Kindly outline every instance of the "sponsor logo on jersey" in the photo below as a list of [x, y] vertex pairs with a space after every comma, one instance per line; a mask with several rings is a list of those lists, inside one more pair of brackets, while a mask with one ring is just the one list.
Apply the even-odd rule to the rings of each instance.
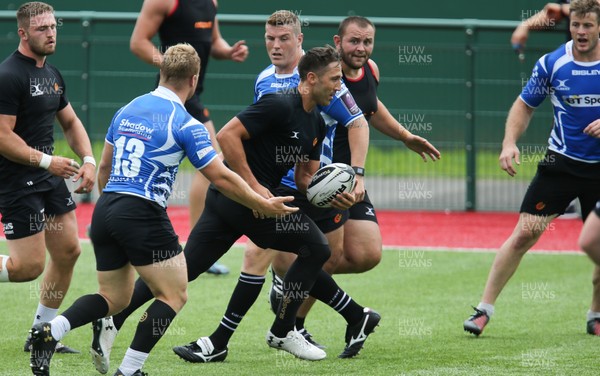
[[581, 95], [576, 95], [562, 96], [563, 101], [568, 105], [572, 107], [600, 107], [600, 94], [583, 94]]
[[198, 157], [201, 160], [213, 150], [214, 149], [210, 146], [209, 146], [200, 150], [196, 153]]
[[286, 88], [290, 86], [292, 84], [289, 82], [274, 82], [269, 86], [272, 88]]
[[299, 139], [299, 132], [297, 131], [292, 131], [292, 133], [290, 137], [292, 139]]
[[535, 206], [536, 210], [540, 211], [544, 209], [546, 206], [547, 205], [543, 202], [538, 202]]
[[553, 89], [562, 91], [565, 90], [570, 90], [570, 86], [569, 88], [566, 84], [566, 82], [570, 79], [560, 80], [557, 79], [557, 80], [559, 84]]
[[213, 22], [211, 21], [198, 21], [194, 23], [194, 28], [199, 29], [211, 29], [213, 26]]
[[571, 74], [574, 76], [593, 76], [600, 75], [600, 71], [599, 69], [595, 69], [587, 70], [583, 69], [585, 70], [572, 70]]

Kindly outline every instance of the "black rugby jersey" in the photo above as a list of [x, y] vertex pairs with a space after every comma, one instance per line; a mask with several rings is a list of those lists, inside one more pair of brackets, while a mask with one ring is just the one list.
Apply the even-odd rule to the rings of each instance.
[[[38, 68], [34, 59], [25, 56], [16, 51], [0, 64], [0, 81], [2, 85], [0, 92], [0, 114], [17, 116], [14, 132], [19, 136], [31, 147], [48, 154], [53, 154], [53, 139], [54, 122], [57, 112], [65, 108], [68, 104], [64, 81], [58, 69], [46, 62], [43, 67]], [[50, 177], [50, 173], [43, 169], [15, 163], [0, 155], [0, 193], [13, 192], [36, 184]]]
[[213, 0], [177, 0], [176, 7], [163, 21], [158, 31], [159, 37], [161, 44], [160, 51], [165, 52], [168, 47], [181, 43], [187, 43], [194, 47], [198, 54], [201, 60], [200, 71], [196, 93], [199, 94], [203, 92], [203, 82], [211, 50], [212, 42], [212, 32], [214, 25], [217, 10], [214, 4]]
[[[361, 68], [363, 74], [357, 79], [349, 79], [343, 73], [343, 79], [358, 106], [362, 111], [367, 121], [377, 110], [377, 90], [378, 82], [373, 72], [369, 62]], [[351, 164], [351, 156], [348, 138], [348, 129], [345, 127], [337, 127], [334, 140], [333, 162], [338, 162], [347, 164]]]
[[325, 123], [317, 107], [310, 112], [304, 110], [301, 97], [296, 87], [289, 93], [277, 93], [263, 95], [259, 101], [253, 104], [237, 115], [239, 119], [247, 130], [251, 138], [243, 142], [245, 152], [249, 167], [256, 178], [260, 183], [271, 190], [278, 186], [283, 176], [297, 163], [305, 163], [311, 160], [320, 160], [321, 144], [326, 132]]

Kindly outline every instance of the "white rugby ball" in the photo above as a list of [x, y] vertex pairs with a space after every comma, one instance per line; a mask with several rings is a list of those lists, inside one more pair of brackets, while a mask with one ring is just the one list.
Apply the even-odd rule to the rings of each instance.
[[356, 183], [355, 177], [355, 173], [352, 167], [343, 163], [334, 163], [322, 167], [314, 174], [307, 188], [307, 197], [310, 203], [317, 207], [324, 208], [331, 207], [331, 201], [339, 194], [345, 192], [352, 192]]

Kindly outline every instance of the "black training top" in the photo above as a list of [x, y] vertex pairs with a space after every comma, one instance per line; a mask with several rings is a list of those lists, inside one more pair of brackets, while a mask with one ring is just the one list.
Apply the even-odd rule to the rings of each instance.
[[[367, 121], [377, 110], [377, 90], [378, 82], [374, 75], [371, 65], [368, 62], [362, 69], [362, 75], [357, 79], [350, 79], [343, 74], [343, 79], [358, 106], [362, 111]], [[337, 127], [334, 140], [333, 162], [351, 164], [351, 156], [348, 138], [348, 129], [345, 127]]]
[[[54, 122], [57, 112], [65, 108], [68, 104], [64, 81], [58, 69], [46, 62], [43, 67], [38, 68], [34, 59], [25, 56], [16, 51], [0, 64], [0, 81], [2, 85], [0, 92], [0, 114], [17, 116], [14, 132], [20, 137], [31, 147], [48, 154], [53, 154], [53, 138]], [[12, 162], [0, 155], [0, 194], [19, 190], [44, 180], [51, 176], [49, 172], [41, 168], [28, 166]]]
[[158, 32], [161, 43], [161, 51], [164, 52], [170, 46], [180, 43], [187, 43], [194, 47], [201, 59], [200, 72], [196, 93], [199, 94], [203, 92], [203, 83], [211, 50], [212, 42], [212, 32], [217, 11], [213, 0], [177, 0], [176, 6], [164, 20], [159, 28]]
[[278, 186], [283, 176], [297, 163], [305, 163], [311, 160], [319, 160], [322, 140], [325, 136], [326, 127], [318, 107], [307, 113], [303, 108], [301, 96], [296, 88], [289, 92], [263, 95], [258, 102], [254, 103], [236, 116], [240, 120], [250, 135], [250, 139], [243, 142], [248, 164], [256, 179], [263, 185], [271, 190]]

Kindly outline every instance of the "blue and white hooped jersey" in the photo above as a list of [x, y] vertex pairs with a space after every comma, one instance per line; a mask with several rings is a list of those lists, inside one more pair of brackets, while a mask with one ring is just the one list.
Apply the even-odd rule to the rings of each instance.
[[136, 98], [117, 112], [112, 119], [105, 141], [113, 146], [112, 170], [106, 186], [102, 192], [115, 192], [138, 196], [156, 202], [164, 208], [171, 193], [180, 162], [187, 156], [194, 167], [201, 169], [210, 163], [217, 155], [211, 143], [209, 134], [205, 127], [188, 113], [175, 93], [161, 86], [152, 92]]
[[[340, 124], [346, 126], [359, 117], [363, 116], [362, 112], [355, 102], [346, 85], [342, 81], [341, 88], [336, 94], [328, 106], [320, 107], [321, 113], [327, 126], [327, 130], [325, 138], [322, 143], [322, 149], [320, 159], [321, 166], [331, 164], [333, 160], [333, 140], [335, 136], [336, 125]], [[275, 74], [275, 65], [270, 65], [258, 75], [255, 85], [255, 89], [254, 98], [256, 102], [262, 95], [279, 91], [284, 92], [288, 89], [297, 87], [300, 79], [297, 66], [292, 74]], [[283, 177], [281, 183], [292, 188], [296, 189], [294, 177], [294, 169], [290, 169], [287, 175]]]
[[600, 61], [588, 62], [574, 61], [571, 40], [554, 51], [541, 57], [536, 63], [531, 77], [522, 91], [520, 98], [529, 106], [536, 109], [548, 95], [551, 99], [554, 115], [553, 127], [549, 139], [549, 149], [578, 161], [593, 163], [600, 162], [600, 139], [589, 136], [583, 133], [583, 129], [593, 121], [600, 119]]

